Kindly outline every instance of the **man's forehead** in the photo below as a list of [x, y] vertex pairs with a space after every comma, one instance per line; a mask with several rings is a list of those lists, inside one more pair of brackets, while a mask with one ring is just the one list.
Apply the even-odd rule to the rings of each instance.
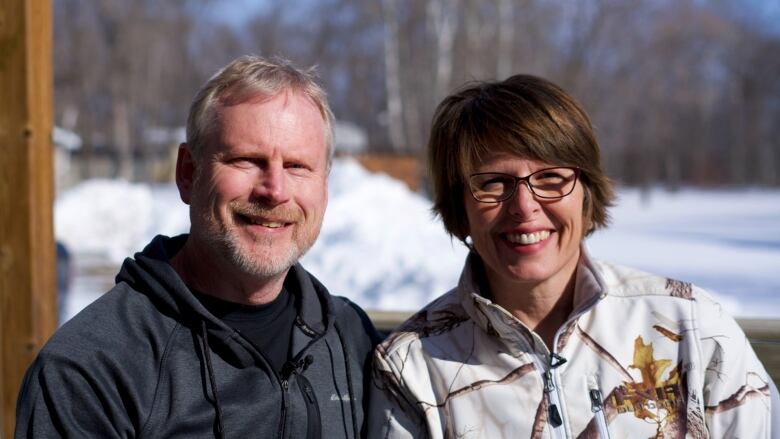
[[[290, 146], [301, 144], [301, 136], [313, 136], [305, 143], [309, 146], [320, 144], [327, 150], [328, 140], [326, 123], [313, 100], [303, 92], [279, 92], [272, 96], [257, 94], [248, 99], [228, 105], [223, 105], [216, 110], [210, 132], [207, 135], [204, 151], [206, 155], [223, 155], [232, 151], [241, 150], [246, 153], [250, 153], [258, 149], [254, 145], [260, 145], [266, 142], [271, 146], [279, 146], [290, 140]], [[270, 105], [263, 110], [253, 106], [266, 104]], [[281, 144], [276, 143], [277, 135], [281, 140]]]

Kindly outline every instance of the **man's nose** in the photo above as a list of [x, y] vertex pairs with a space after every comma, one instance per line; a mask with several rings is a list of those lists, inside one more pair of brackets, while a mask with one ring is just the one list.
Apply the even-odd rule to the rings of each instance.
[[290, 196], [283, 166], [271, 163], [261, 172], [255, 185], [253, 193], [255, 197], [272, 205], [283, 204], [289, 200]]

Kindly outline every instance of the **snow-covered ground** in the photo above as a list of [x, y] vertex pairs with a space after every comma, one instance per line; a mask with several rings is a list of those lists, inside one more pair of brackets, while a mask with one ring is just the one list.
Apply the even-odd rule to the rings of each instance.
[[[612, 226], [589, 237], [587, 246], [595, 257], [695, 283], [710, 290], [731, 314], [742, 317], [780, 317], [780, 227], [780, 190], [704, 190], [686, 189], [671, 194], [656, 188], [643, 196], [637, 189], [620, 189], [618, 203], [612, 210]], [[330, 180], [330, 201], [319, 240], [302, 261], [305, 267], [320, 279], [334, 293], [349, 297], [366, 309], [415, 310], [455, 285], [467, 250], [458, 241], [452, 241], [430, 213], [430, 202], [388, 176], [368, 173], [351, 159], [335, 160]], [[72, 188], [57, 198], [55, 210], [55, 234], [74, 254], [76, 276], [65, 314], [71, 316], [111, 286], [113, 277], [123, 258], [141, 249], [155, 234], [176, 234], [188, 231], [188, 211], [173, 185], [141, 185], [112, 180], [92, 180]]]

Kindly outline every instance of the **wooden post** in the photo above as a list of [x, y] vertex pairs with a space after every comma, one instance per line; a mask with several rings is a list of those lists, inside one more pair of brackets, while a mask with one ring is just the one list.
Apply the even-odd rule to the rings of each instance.
[[0, 405], [0, 436], [11, 438], [14, 430], [15, 404], [23, 374], [37, 352], [56, 327], [55, 251], [52, 222], [53, 202], [53, 181], [52, 138], [53, 125], [52, 92], [53, 87], [52, 64], [51, 0], [0, 0], [0, 333], [2, 337], [0, 348]]

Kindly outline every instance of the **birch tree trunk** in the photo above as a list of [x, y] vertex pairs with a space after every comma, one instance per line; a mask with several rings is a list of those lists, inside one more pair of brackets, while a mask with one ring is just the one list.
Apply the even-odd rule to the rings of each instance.
[[388, 135], [393, 149], [399, 151], [404, 148], [404, 129], [402, 109], [403, 104], [401, 91], [400, 60], [397, 9], [397, 0], [382, 0], [382, 4], [384, 23], [384, 50], [385, 84], [387, 95], [387, 119]]
[[514, 29], [515, 28], [514, 11], [512, 0], [498, 0], [498, 42], [497, 65], [496, 69], [497, 73], [497, 79], [505, 79], [513, 73], [513, 54], [515, 34]]
[[130, 128], [128, 107], [127, 103], [124, 99], [115, 97], [113, 108], [113, 139], [117, 154], [117, 177], [124, 179], [128, 181], [133, 181], [133, 176], [134, 166], [132, 144], [130, 138]]
[[435, 62], [434, 101], [438, 102], [448, 92], [452, 76], [453, 64], [453, 50], [458, 21], [458, 12], [460, 8], [460, 0], [430, 0], [427, 6], [427, 20], [433, 32], [433, 39], [435, 43]]

